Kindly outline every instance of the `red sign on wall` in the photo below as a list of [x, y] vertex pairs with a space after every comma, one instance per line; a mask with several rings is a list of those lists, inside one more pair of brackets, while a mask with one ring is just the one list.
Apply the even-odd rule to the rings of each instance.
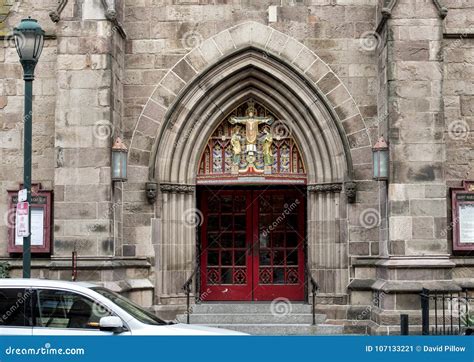
[[462, 188], [451, 189], [453, 230], [453, 251], [469, 251], [474, 250], [474, 181], [464, 181]]
[[[31, 192], [31, 203], [23, 202], [19, 202], [19, 190], [23, 188], [21, 184], [18, 190], [8, 190], [9, 202], [9, 207], [8, 234], [9, 238], [8, 253], [23, 253], [23, 239], [27, 234], [27, 230], [31, 235], [31, 253], [50, 254], [52, 251], [51, 244], [52, 210], [52, 190], [42, 190], [40, 184], [33, 184]], [[31, 230], [28, 230], [28, 205], [30, 209], [30, 219]]]

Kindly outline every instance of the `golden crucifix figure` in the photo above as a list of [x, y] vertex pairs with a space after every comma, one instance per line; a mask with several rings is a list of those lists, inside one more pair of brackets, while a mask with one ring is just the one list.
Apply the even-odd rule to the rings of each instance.
[[261, 124], [271, 124], [273, 120], [271, 117], [261, 117], [257, 116], [253, 101], [249, 101], [248, 106], [245, 117], [237, 117], [233, 116], [229, 120], [231, 124], [241, 124], [245, 125], [246, 129], [246, 161], [249, 162], [245, 172], [251, 170], [256, 170], [255, 164], [256, 158], [257, 146], [256, 146], [258, 135], [258, 126]]
[[247, 145], [255, 145], [257, 140], [258, 132], [258, 126], [265, 123], [269, 124], [274, 120], [270, 117], [258, 117], [256, 114], [256, 110], [254, 106], [254, 102], [249, 100], [248, 105], [245, 117], [234, 117], [234, 116], [230, 118], [230, 124], [244, 124], [246, 128], [246, 137]]

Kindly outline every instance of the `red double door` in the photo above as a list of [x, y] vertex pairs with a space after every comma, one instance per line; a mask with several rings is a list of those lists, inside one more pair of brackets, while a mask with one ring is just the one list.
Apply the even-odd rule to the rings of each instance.
[[213, 191], [207, 190], [200, 193], [200, 208], [203, 214], [203, 223], [200, 230], [201, 240], [200, 260], [201, 266], [201, 300], [244, 301], [273, 300], [280, 297], [296, 300], [304, 300], [304, 225], [305, 203], [304, 193], [298, 190], [288, 190], [225, 190]]

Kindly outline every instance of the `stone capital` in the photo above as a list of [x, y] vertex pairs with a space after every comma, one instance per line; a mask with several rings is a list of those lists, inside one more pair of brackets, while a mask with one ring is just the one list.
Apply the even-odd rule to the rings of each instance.
[[338, 182], [339, 183], [329, 183], [313, 184], [309, 184], [306, 189], [310, 192], [333, 192], [337, 193], [342, 191], [342, 183]]
[[194, 185], [178, 184], [165, 183], [167, 184], [161, 184], [160, 187], [160, 191], [164, 193], [192, 193], [196, 190]]

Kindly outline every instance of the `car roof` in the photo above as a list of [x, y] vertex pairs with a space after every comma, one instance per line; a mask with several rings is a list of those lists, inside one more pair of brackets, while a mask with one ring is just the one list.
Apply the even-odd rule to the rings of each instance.
[[5, 286], [21, 286], [40, 287], [57, 287], [77, 289], [83, 288], [87, 288], [98, 287], [95, 284], [87, 282], [77, 282], [57, 280], [38, 279], [32, 278], [30, 279], [26, 278], [0, 278], [0, 287]]

